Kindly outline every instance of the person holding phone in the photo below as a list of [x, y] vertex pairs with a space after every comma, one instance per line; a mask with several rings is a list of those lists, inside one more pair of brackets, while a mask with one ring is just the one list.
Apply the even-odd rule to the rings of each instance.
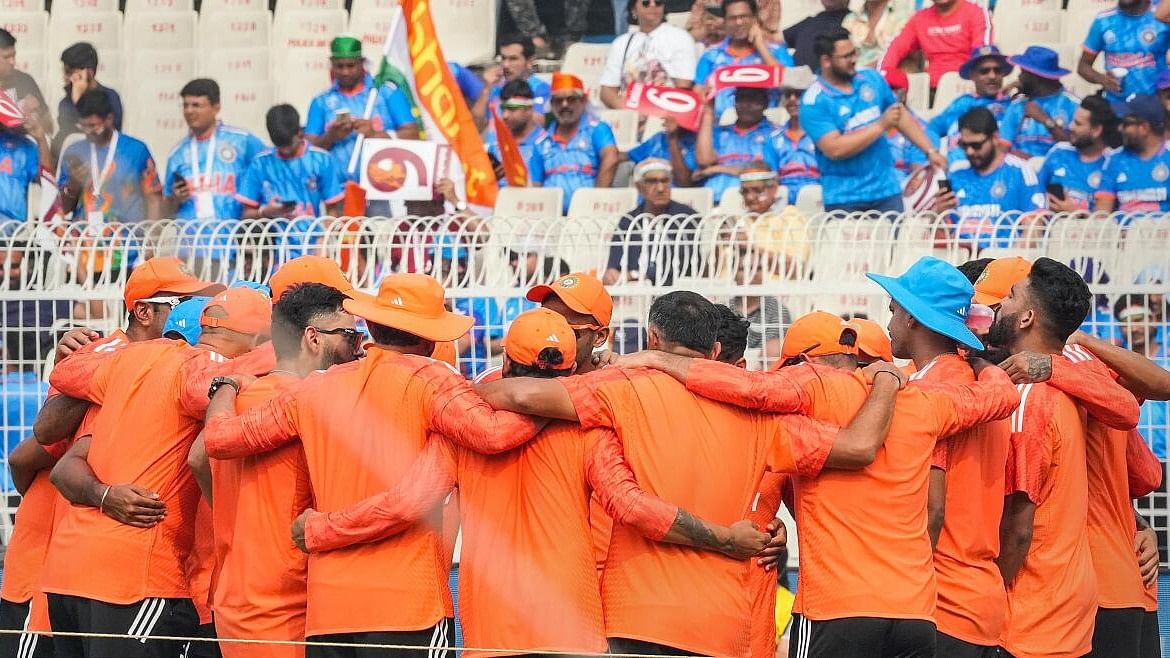
[[61, 54], [65, 87], [65, 93], [58, 106], [58, 131], [53, 140], [52, 149], [54, 154], [60, 153], [66, 136], [80, 132], [84, 132], [79, 125], [81, 119], [77, 105], [82, 95], [91, 90], [98, 90], [106, 95], [110, 104], [113, 118], [113, 127], [117, 130], [122, 130], [123, 110], [122, 101], [117, 91], [100, 83], [96, 78], [99, 61], [97, 51], [91, 43], [79, 42], [68, 47]]
[[1094, 196], [1100, 185], [1105, 163], [1111, 149], [1120, 145], [1119, 123], [1108, 101], [1099, 96], [1090, 96], [1083, 100], [1069, 125], [1070, 141], [1059, 143], [1050, 150], [1039, 172], [1039, 182], [1046, 191], [1048, 208], [1055, 212], [1072, 212], [1096, 209]]

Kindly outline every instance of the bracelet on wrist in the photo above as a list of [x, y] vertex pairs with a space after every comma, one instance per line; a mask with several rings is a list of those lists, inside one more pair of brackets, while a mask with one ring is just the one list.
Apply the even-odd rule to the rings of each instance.
[[886, 374], [894, 378], [899, 385], [901, 384], [901, 379], [896, 373], [886, 370], [878, 370], [874, 376], [874, 380], [876, 381], [878, 375]]
[[107, 498], [108, 494], [112, 488], [112, 485], [107, 485], [100, 498], [99, 505], [99, 512], [104, 514], [104, 502]]

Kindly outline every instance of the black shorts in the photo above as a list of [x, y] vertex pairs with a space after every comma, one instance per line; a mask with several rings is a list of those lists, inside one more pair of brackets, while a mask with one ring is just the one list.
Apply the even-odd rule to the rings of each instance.
[[190, 598], [152, 598], [126, 605], [108, 603], [87, 598], [48, 593], [50, 621], [54, 631], [127, 635], [125, 638], [85, 638], [56, 636], [53, 643], [58, 658], [173, 658], [184, 654], [188, 643], [171, 640], [151, 640], [151, 636], [168, 636], [191, 637], [197, 630], [199, 620]]
[[1141, 651], [1142, 628], [1145, 611], [1140, 608], [1127, 608], [1119, 609], [1097, 608], [1092, 644], [1093, 648], [1088, 656], [1095, 658], [1139, 658]]
[[1161, 658], [1162, 654], [1158, 615], [1157, 611], [1143, 612], [1143, 619], [1141, 635], [1141, 645], [1140, 656], [1143, 658]]
[[800, 615], [794, 615], [789, 643], [789, 658], [931, 658], [935, 657], [936, 627], [932, 621], [860, 617], [855, 617], [821, 621], [810, 620]]
[[[22, 632], [21, 634], [0, 634], [0, 656], [20, 658], [51, 658], [54, 654], [52, 637], [48, 636]], [[16, 603], [0, 599], [0, 629], [26, 631], [30, 615], [31, 601], [22, 603]]]
[[[218, 643], [219, 642], [206, 642], [192, 641], [188, 649], [182, 658], [223, 658]], [[196, 630], [195, 637], [208, 638], [215, 638], [217, 637], [213, 623], [200, 625]]]
[[320, 635], [307, 638], [309, 642], [324, 642], [344, 644], [378, 644], [415, 646], [419, 649], [386, 649], [355, 647], [330, 647], [308, 646], [306, 650], [306, 658], [448, 658], [448, 654], [454, 657], [454, 619], [444, 618], [435, 626], [427, 629], [415, 631], [394, 631], [351, 633]]
[[941, 657], [952, 658], [997, 658], [1001, 655], [998, 646], [986, 646], [973, 644], [938, 631], [936, 635], [936, 654]]
[[611, 654], [633, 654], [670, 656], [674, 655], [689, 656], [701, 655], [661, 644], [624, 638], [608, 638], [608, 649]]

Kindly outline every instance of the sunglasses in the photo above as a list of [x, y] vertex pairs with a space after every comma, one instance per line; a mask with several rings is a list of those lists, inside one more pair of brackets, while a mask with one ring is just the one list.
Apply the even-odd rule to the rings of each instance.
[[181, 303], [190, 299], [191, 299], [191, 296], [159, 296], [137, 300], [140, 302], [154, 304], [167, 304], [172, 310]]
[[652, 6], [665, 6], [665, 0], [641, 0], [640, 5], [644, 8], [648, 8]]
[[604, 328], [601, 325], [589, 323], [590, 324], [569, 324], [570, 328], [574, 331], [576, 337], [580, 338], [585, 331], [591, 331], [596, 332], [600, 331]]
[[972, 142], [960, 141], [958, 144], [961, 149], [965, 151], [978, 150], [982, 149], [990, 140], [991, 138], [989, 137], [977, 142]]
[[1003, 69], [997, 66], [993, 66], [991, 67], [986, 67], [977, 69], [976, 73], [982, 75], [999, 74], [1003, 74]]
[[319, 333], [329, 335], [339, 335], [344, 337], [349, 342], [356, 347], [361, 344], [364, 338], [363, 332], [353, 328], [346, 328], [324, 329], [310, 325], [313, 329]]

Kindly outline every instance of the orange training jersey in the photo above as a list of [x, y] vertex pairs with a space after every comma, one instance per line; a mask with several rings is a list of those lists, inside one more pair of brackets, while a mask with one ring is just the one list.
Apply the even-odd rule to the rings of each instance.
[[[316, 506], [322, 512], [339, 510], [389, 488], [402, 479], [423, 448], [430, 429], [440, 432], [458, 443], [498, 452], [522, 443], [536, 434], [536, 423], [524, 416], [493, 411], [451, 367], [425, 357], [404, 355], [374, 347], [365, 359], [314, 374], [287, 392], [236, 417], [210, 418], [204, 434], [209, 456], [223, 460], [271, 451], [299, 438], [303, 447]], [[308, 576], [307, 636], [356, 632], [422, 630], [452, 615], [440, 526], [437, 522], [419, 524], [389, 539], [310, 556]], [[370, 574], [395, 574], [383, 579]]]
[[[752, 559], [753, 567], [750, 571], [752, 597], [751, 648], [750, 655], [754, 658], [771, 658], [775, 656], [777, 640], [776, 615], [776, 601], [778, 584], [776, 571], [766, 571]], [[753, 499], [747, 518], [762, 529], [776, 517], [782, 502], [782, 495], [790, 479], [787, 474], [765, 471]]]
[[1091, 650], [1097, 600], [1097, 587], [1086, 529], [1088, 502], [1084, 430], [1079, 407], [1066, 395], [1046, 384], [1020, 384], [1021, 405], [1012, 419], [1012, 434], [1006, 473], [1005, 494], [1024, 493], [1036, 506], [1031, 545], [1020, 571], [1008, 587], [1008, 622], [1002, 646], [1017, 658], [1045, 656], [1082, 656]]
[[[939, 631], [962, 641], [982, 646], [996, 646], [1003, 632], [1007, 609], [1006, 591], [997, 564], [1003, 503], [1002, 491], [1010, 432], [1010, 421], [1006, 419], [978, 425], [938, 443], [935, 456], [946, 455], [932, 464], [946, 471], [946, 495], [944, 523], [934, 553], [934, 563], [938, 592], [935, 620]], [[937, 383], [969, 384], [976, 379], [966, 360], [956, 355], [941, 355], [912, 376], [909, 380]]]
[[[794, 610], [815, 621], [859, 616], [933, 620], [936, 596], [932, 554], [927, 532], [927, 498], [929, 463], [936, 439], [993, 419], [1006, 417], [1018, 403], [1018, 395], [1005, 374], [997, 369], [987, 368], [976, 383], [965, 386], [916, 385], [899, 392], [890, 431], [873, 464], [859, 471], [825, 470], [815, 477], [797, 477], [795, 511], [799, 534], [801, 562]], [[868, 390], [859, 371], [849, 372], [807, 363], [773, 372], [752, 372], [708, 361], [695, 361], [690, 368], [686, 387], [701, 394], [763, 409], [789, 408], [793, 397], [786, 387], [794, 381], [803, 382], [812, 417], [846, 426], [867, 398]]]
[[[820, 435], [807, 429], [788, 430], [787, 422], [810, 424], [809, 419], [753, 412], [697, 398], [670, 376], [653, 371], [609, 368], [561, 380], [572, 398], [582, 427], [613, 427], [621, 437], [624, 451], [639, 484], [647, 490], [711, 522], [728, 525], [746, 517], [765, 469], [814, 474], [822, 468], [836, 434]], [[627, 527], [615, 525], [601, 584], [607, 636], [653, 642], [706, 655], [748, 656], [751, 648], [752, 605], [751, 570], [758, 568], [753, 561], [738, 561], [714, 553], [654, 542]]]
[[[218, 572], [213, 603], [217, 633], [220, 637], [299, 641], [305, 637], [307, 557], [292, 542], [289, 529], [296, 517], [313, 503], [302, 446], [293, 443], [272, 451], [234, 460], [212, 460]], [[247, 386], [236, 399], [236, 410], [241, 413], [271, 399], [301, 380], [288, 374], [272, 373]], [[220, 647], [225, 658], [267, 657], [296, 658], [305, 654], [303, 645], [260, 645], [224, 642]]]

